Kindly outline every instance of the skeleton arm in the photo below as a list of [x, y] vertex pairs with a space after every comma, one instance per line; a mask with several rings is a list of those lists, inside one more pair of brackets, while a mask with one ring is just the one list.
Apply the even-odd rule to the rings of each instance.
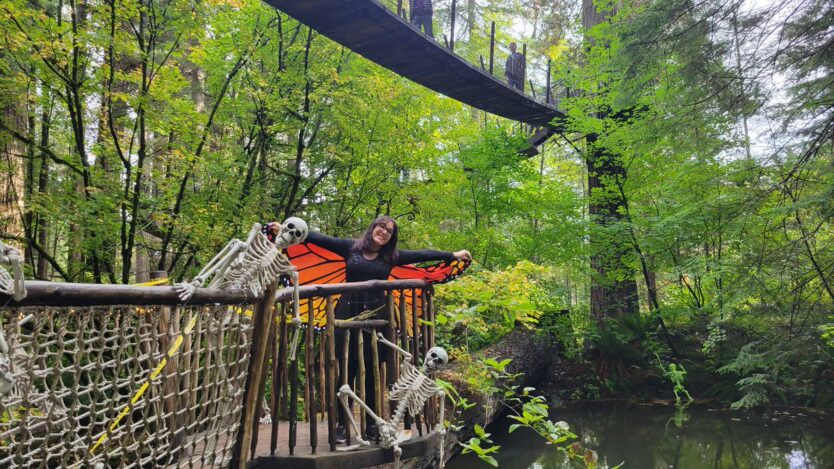
[[401, 348], [395, 344], [387, 340], [384, 335], [377, 331], [377, 337], [380, 342], [389, 347], [397, 351], [402, 354], [405, 360], [410, 362], [412, 360], [413, 356], [405, 350]]
[[243, 243], [237, 239], [233, 239], [209, 262], [191, 282], [184, 282], [175, 284], [175, 288], [179, 293], [179, 297], [181, 301], [188, 301], [197, 288], [201, 287], [205, 281], [213, 275], [225, 272], [239, 254], [246, 249], [247, 244]]
[[441, 388], [436, 394], [439, 398], [439, 419], [435, 429], [440, 435], [439, 458], [439, 469], [443, 469], [445, 465], [445, 459], [444, 455], [445, 451], [445, 436], [447, 432], [445, 426], [445, 393]]
[[11, 266], [13, 275], [11, 276], [0, 266], [0, 292], [6, 293], [12, 295], [17, 302], [25, 298], [27, 294], [25, 287], [23, 270], [19, 250], [0, 242], [0, 264], [7, 264]]

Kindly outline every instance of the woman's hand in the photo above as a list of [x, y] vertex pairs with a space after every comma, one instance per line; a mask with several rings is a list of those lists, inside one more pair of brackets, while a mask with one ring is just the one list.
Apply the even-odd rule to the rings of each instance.
[[453, 253], [455, 259], [461, 260], [472, 261], [472, 257], [468, 250], [461, 250], [459, 251]]
[[267, 231], [273, 234], [273, 235], [277, 235], [281, 233], [282, 226], [281, 223], [277, 222], [270, 222], [266, 224]]

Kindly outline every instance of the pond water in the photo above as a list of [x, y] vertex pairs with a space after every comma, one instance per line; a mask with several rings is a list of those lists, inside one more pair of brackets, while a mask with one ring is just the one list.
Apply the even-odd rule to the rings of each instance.
[[[620, 463], [624, 469], [664, 469], [668, 468], [691, 469], [829, 469], [834, 468], [834, 420], [805, 411], [773, 409], [743, 412], [702, 406], [690, 406], [683, 416], [670, 406], [618, 403], [583, 403], [555, 409], [551, 415], [552, 421], [566, 420], [585, 447], [596, 451], [600, 461], [612, 467]], [[502, 446], [496, 457], [501, 468], [524, 469], [561, 469], [574, 468], [562, 453], [543, 443], [541, 438], [530, 430], [520, 429], [510, 434], [506, 433], [511, 422], [503, 418], [488, 428], [495, 443]], [[479, 469], [492, 467], [470, 454], [456, 457], [445, 466], [449, 469]]]

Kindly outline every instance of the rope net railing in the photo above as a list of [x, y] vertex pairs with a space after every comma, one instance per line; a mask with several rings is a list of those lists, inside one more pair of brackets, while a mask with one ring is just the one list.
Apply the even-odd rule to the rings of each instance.
[[9, 307], [0, 310], [0, 330], [7, 346], [5, 371], [14, 386], [0, 394], [0, 467], [219, 467], [228, 464], [240, 422], [251, 340], [252, 320], [233, 305], [158, 305], [110, 306], [31, 306]]

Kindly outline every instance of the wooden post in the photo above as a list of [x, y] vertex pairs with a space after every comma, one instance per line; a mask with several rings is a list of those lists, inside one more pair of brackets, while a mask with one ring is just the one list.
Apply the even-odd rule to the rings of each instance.
[[[387, 297], [387, 316], [389, 323], [386, 329], [385, 335], [387, 340], [392, 343], [397, 343], [396, 332], [396, 317], [393, 291], [389, 291]], [[387, 355], [386, 382], [386, 387], [396, 381], [398, 376], [397, 371], [397, 355], [393, 350]]]
[[[389, 350], [387, 355], [386, 366], [384, 371], [385, 379], [385, 404], [387, 409], [385, 414], [385, 418], [390, 418], [390, 412], [393, 407], [388, 399], [388, 386], [393, 384], [399, 378], [398, 355], [394, 350]], [[388, 341], [395, 344], [397, 343], [395, 323], [396, 325], [396, 314], [393, 291], [389, 291], [387, 295], [387, 317], [389, 321], [385, 334]]]
[[411, 311], [412, 321], [412, 338], [411, 336], [412, 345], [411, 352], [414, 356], [413, 363], [417, 366], [420, 362], [421, 357], [420, 354], [419, 342], [420, 330], [418, 312], [418, 294], [416, 289], [411, 291], [412, 305]]
[[318, 386], [319, 386], [317, 399], [318, 410], [321, 415], [320, 422], [324, 422], [327, 406], [326, 397], [326, 376], [325, 372], [326, 352], [325, 335], [324, 331], [320, 331], [318, 342], [318, 377]]
[[551, 92], [551, 60], [552, 59], [548, 58], [547, 65], [546, 89], [546, 104], [551, 104], [552, 93]]
[[[273, 355], [276, 330], [275, 324], [274, 303], [270, 307], [270, 331], [268, 340], [266, 343], [265, 357], [263, 359], [263, 369], [261, 381], [258, 387], [257, 404], [257, 408], [253, 425], [253, 431], [250, 446], [250, 457], [254, 458], [256, 453], [260, 427], [260, 418], [263, 414], [263, 404], [265, 401], [265, 390], [266, 378], [270, 370], [268, 366], [269, 357]], [[211, 396], [204, 396], [203, 399], [210, 400]]]
[[289, 439], [288, 443], [289, 447], [289, 454], [293, 455], [297, 440], [297, 420], [298, 380], [298, 358], [296, 353], [295, 359], [291, 361], [290, 368], [290, 372], [288, 378], [290, 385], [289, 417]]
[[523, 59], [523, 64], [521, 82], [521, 92], [524, 93], [524, 90], [526, 78], [526, 70], [527, 66], [526, 64], [527, 46], [525, 42], [523, 45], [522, 51]]
[[[435, 332], [436, 312], [433, 303], [433, 287], [430, 286], [426, 292], [426, 301], [427, 315], [432, 324], [429, 328], [428, 333], [428, 347], [430, 348], [435, 346]], [[433, 424], [436, 425], [438, 421], [439, 414], [437, 410], [437, 400], [434, 396], [429, 399], [431, 409], [432, 409], [431, 413], [433, 417]]]
[[[364, 353], [364, 334], [361, 329], [357, 331], [357, 341], [356, 345], [358, 368], [355, 387], [356, 387], [358, 396], [363, 402], [367, 403], [365, 382], [366, 372], [366, 367]], [[367, 428], [366, 413], [360, 406], [359, 412], [360, 418], [360, 431], [364, 434]], [[357, 435], [358, 439], [361, 435]]]
[[[178, 363], [180, 354], [176, 354], [170, 358], [170, 365], [163, 370], [162, 389], [163, 407], [167, 428], [176, 429], [181, 427], [181, 419], [176, 412], [179, 408], [177, 382], [178, 382], [177, 371], [179, 367]], [[171, 321], [171, 306], [160, 306], [158, 324], [159, 351], [169, 350], [171, 341], [179, 335], [179, 323]], [[173, 438], [177, 447], [181, 445], [184, 438], [184, 433], [173, 433]], [[222, 342], [220, 342], [218, 348], [222, 348]], [[151, 272], [152, 276], [156, 272]], [[217, 329], [222, 330], [222, 326]], [[163, 278], [167, 278], [167, 274]]]
[[257, 303], [253, 316], [253, 323], [252, 342], [250, 348], [250, 358], [244, 393], [240, 424], [229, 467], [244, 469], [248, 458], [245, 452], [250, 446], [253, 436], [253, 425], [259, 424], [257, 412], [260, 405], [258, 401], [259, 390], [258, 388], [262, 380], [265, 362], [269, 348], [268, 340], [273, 322], [273, 301], [277, 287], [277, 281], [266, 290], [263, 298]]
[[271, 398], [272, 419], [273, 419], [270, 438], [270, 454], [275, 455], [277, 448], [281, 404], [281, 385], [283, 381], [286, 370], [286, 359], [287, 323], [285, 315], [286, 309], [286, 303], [282, 303], [278, 318], [279, 322], [278, 326], [277, 343], [275, 348], [277, 351], [277, 357], [273, 363], [272, 400]]
[[[342, 376], [342, 385], [347, 384], [350, 386], [348, 374], [348, 364], [350, 348], [350, 338], [352, 334], [352, 330], [344, 330], [344, 342], [342, 362], [341, 370]], [[351, 445], [351, 426], [349, 422], [345, 422], [346, 440], [346, 445]], [[352, 413], [353, 405], [349, 400], [349, 408], [344, 410], [347, 413]]]
[[450, 49], [452, 51], [454, 51], [455, 27], [456, 17], [456, 0], [452, 0], [451, 13], [451, 27], [449, 43]]
[[[411, 314], [412, 318], [412, 347], [411, 352], [413, 356], [413, 363], [418, 367], [420, 363], [420, 344], [419, 340], [420, 336], [420, 330], [418, 314], [418, 297], [417, 290], [413, 289], [411, 292], [412, 304], [412, 309]], [[418, 431], [419, 436], [423, 435], [421, 420], [421, 415], [417, 414], [414, 418]]]
[[493, 70], [494, 68], [494, 59], [495, 37], [495, 22], [492, 20], [491, 25], [490, 41], [489, 64], [489, 71], [490, 75], [494, 74]]
[[317, 407], [316, 396], [315, 361], [315, 344], [314, 321], [315, 317], [313, 300], [311, 297], [308, 301], [308, 317], [306, 357], [305, 371], [309, 398], [305, 405], [308, 411], [311, 453], [315, 455], [317, 444]]
[[[421, 328], [421, 335], [424, 353], [425, 351], [427, 353], [430, 348], [428, 330], [432, 320], [428, 307], [427, 296], [425, 289], [421, 290], [421, 291], [421, 306], [424, 322]], [[431, 399], [428, 399], [424, 408], [426, 431], [430, 433], [434, 421], [433, 408], [431, 405]]]
[[387, 366], [388, 364], [386, 360], [386, 363], [382, 363], [380, 367], [380, 416], [387, 419], [390, 415], [390, 410], [389, 405], [387, 398], [388, 394], [387, 381], [388, 383], [387, 375], [388, 377]]
[[[378, 340], [376, 334], [376, 330], [371, 329], [371, 343], [370, 341], [372, 356], [372, 366], [374, 382], [375, 401], [373, 403], [376, 413], [384, 418], [382, 403], [382, 389], [383, 385], [380, 380], [380, 369], [378, 347]], [[377, 439], [379, 439], [379, 434], [377, 434]]]
[[[399, 319], [400, 317], [400, 345], [402, 349], [410, 353], [410, 343], [408, 335], [407, 313], [406, 290], [400, 290]], [[410, 414], [407, 413], [403, 420], [404, 428], [410, 430], [412, 420]]]
[[402, 349], [410, 353], [410, 345], [408, 335], [407, 313], [406, 292], [405, 290], [401, 290], [399, 308], [399, 313], [400, 345]]
[[336, 426], [337, 408], [335, 385], [336, 358], [335, 343], [335, 324], [334, 303], [329, 295], [326, 299], [326, 312], [327, 318], [326, 331], [327, 343], [326, 366], [326, 396], [328, 424], [328, 441], [331, 452], [336, 450], [335, 430]]

